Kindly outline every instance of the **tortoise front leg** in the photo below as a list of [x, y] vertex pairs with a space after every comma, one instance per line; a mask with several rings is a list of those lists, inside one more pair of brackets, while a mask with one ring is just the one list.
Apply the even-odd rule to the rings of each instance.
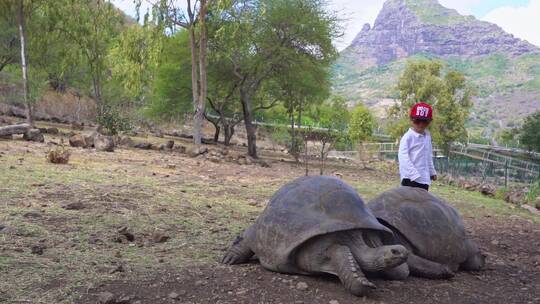
[[251, 258], [254, 254], [254, 253], [249, 246], [246, 237], [249, 233], [252, 233], [252, 227], [249, 227], [243, 234], [243, 235], [236, 238], [233, 243], [227, 250], [224, 257], [222, 259], [221, 263], [230, 265], [237, 264], [247, 263]]
[[333, 269], [333, 272], [337, 274], [342, 283], [349, 292], [357, 296], [364, 296], [370, 289], [374, 289], [377, 287], [367, 279], [353, 256], [352, 252], [347, 246], [341, 245], [333, 245], [328, 250], [328, 257], [330, 260], [330, 264]]
[[449, 266], [431, 261], [418, 256], [414, 254], [410, 253], [408, 257], [407, 262], [411, 274], [415, 276], [433, 279], [446, 279], [454, 277], [454, 273]]

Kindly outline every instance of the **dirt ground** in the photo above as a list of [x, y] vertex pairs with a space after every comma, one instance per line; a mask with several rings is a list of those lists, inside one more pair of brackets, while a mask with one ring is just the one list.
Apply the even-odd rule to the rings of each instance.
[[[497, 199], [439, 184], [433, 185], [433, 192], [447, 200], [462, 213], [469, 232], [488, 256], [487, 270], [471, 273], [460, 272], [452, 280], [429, 280], [410, 278], [401, 283], [372, 278], [378, 288], [365, 298], [349, 296], [336, 278], [283, 275], [266, 271], [257, 263], [235, 266], [222, 266], [218, 262], [229, 242], [257, 217], [274, 191], [289, 180], [304, 174], [304, 168], [282, 160], [286, 156], [266, 151], [261, 154], [271, 167], [267, 168], [255, 164], [241, 165], [231, 162], [214, 162], [204, 157], [192, 158], [174, 151], [151, 151], [119, 148], [112, 153], [70, 148], [72, 155], [68, 165], [55, 165], [46, 162], [45, 155], [62, 138], [47, 135], [45, 144], [0, 139], [0, 303], [99, 303], [111, 295], [110, 303], [426, 303], [490, 303], [540, 303], [540, 218]], [[368, 200], [383, 191], [397, 185], [396, 165], [388, 163], [373, 164], [371, 170], [361, 170], [353, 164], [332, 163], [326, 173], [339, 176], [355, 187], [363, 198]], [[241, 155], [244, 147], [230, 149], [229, 155]], [[170, 138], [149, 138], [134, 139], [159, 142]], [[180, 139], [174, 138], [176, 145], [189, 145]], [[307, 289], [297, 288], [299, 282], [307, 283]], [[209, 146], [210, 150], [221, 151], [223, 147]], [[311, 174], [318, 174], [318, 169], [312, 167]]]

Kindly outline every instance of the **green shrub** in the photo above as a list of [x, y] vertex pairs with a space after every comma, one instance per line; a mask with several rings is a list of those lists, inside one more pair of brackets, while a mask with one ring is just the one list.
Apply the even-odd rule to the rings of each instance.
[[121, 114], [117, 109], [110, 107], [106, 107], [100, 115], [98, 115], [97, 120], [98, 124], [106, 128], [111, 134], [111, 135], [115, 135], [123, 131], [128, 131], [132, 129], [132, 126], [129, 118]]
[[540, 180], [538, 180], [538, 181], [531, 185], [531, 186], [527, 194], [526, 199], [529, 202], [533, 202], [538, 200], [539, 198], [540, 200]]

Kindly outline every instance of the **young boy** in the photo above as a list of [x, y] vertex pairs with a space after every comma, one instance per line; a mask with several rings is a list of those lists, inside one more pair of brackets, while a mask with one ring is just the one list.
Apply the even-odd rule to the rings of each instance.
[[423, 103], [417, 103], [411, 108], [410, 117], [412, 126], [403, 136], [400, 141], [398, 156], [401, 181], [402, 186], [418, 187], [423, 189], [428, 190], [432, 180], [435, 181], [437, 177], [433, 162], [432, 153], [432, 143], [430, 134], [427, 128], [431, 122], [432, 118], [432, 108], [429, 104]]

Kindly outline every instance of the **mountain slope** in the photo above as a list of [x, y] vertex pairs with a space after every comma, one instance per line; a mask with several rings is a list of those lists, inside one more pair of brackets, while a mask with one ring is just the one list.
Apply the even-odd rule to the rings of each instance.
[[540, 48], [507, 33], [494, 24], [478, 20], [471, 16], [462, 16], [454, 10], [443, 7], [435, 0], [387, 0], [372, 27], [368, 23], [346, 49], [341, 52], [340, 57], [334, 68], [334, 89], [352, 102], [362, 102], [374, 107], [383, 107], [392, 103], [388, 101], [397, 95], [394, 89], [398, 77], [409, 59], [422, 58], [436, 58], [445, 61], [448, 67], [464, 72], [477, 88], [478, 96], [470, 124], [478, 130], [489, 130], [483, 135], [488, 136], [496, 129], [510, 125], [524, 116], [540, 108]]

